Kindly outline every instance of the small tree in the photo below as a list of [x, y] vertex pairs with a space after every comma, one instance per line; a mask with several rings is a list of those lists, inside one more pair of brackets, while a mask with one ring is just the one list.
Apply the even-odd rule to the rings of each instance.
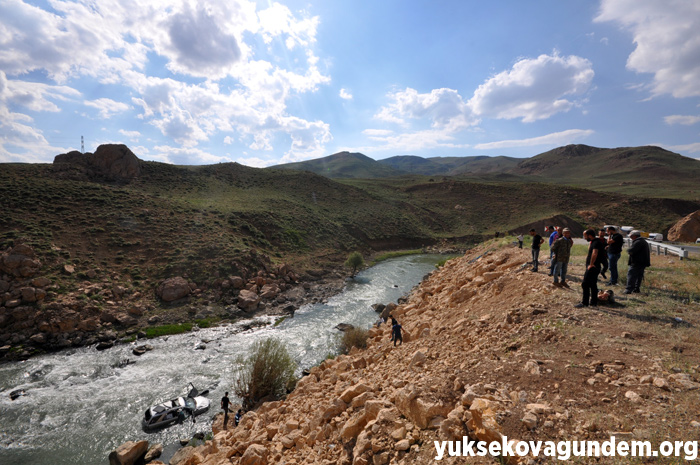
[[366, 349], [369, 336], [368, 330], [359, 327], [355, 327], [345, 331], [340, 342], [340, 351], [344, 354], [348, 354], [354, 346], [360, 349]]
[[272, 338], [257, 341], [253, 344], [247, 357], [239, 356], [236, 360], [239, 365], [238, 377], [234, 383], [234, 393], [243, 399], [243, 407], [247, 410], [252, 408], [262, 400], [277, 400], [284, 396], [294, 381], [294, 374], [296, 365], [284, 345], [279, 340]]
[[351, 277], [354, 278], [356, 274], [358, 268], [362, 267], [365, 263], [363, 257], [359, 252], [355, 251], [350, 254], [345, 263], [345, 267], [352, 268], [352, 272]]

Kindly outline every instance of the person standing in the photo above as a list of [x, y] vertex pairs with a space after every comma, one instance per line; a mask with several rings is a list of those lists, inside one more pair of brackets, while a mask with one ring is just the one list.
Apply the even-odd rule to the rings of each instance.
[[629, 266], [628, 271], [626, 288], [623, 294], [639, 293], [644, 274], [645, 268], [651, 265], [650, 260], [650, 248], [645, 239], [641, 237], [641, 231], [634, 230], [630, 233], [630, 237], [633, 241], [631, 246], [628, 250], [629, 257], [628, 264]]
[[518, 235], [517, 238], [520, 250], [521, 249], [522, 249], [524, 237], [522, 233]]
[[227, 429], [227, 425], [229, 418], [228, 416], [229, 410], [230, 401], [228, 395], [230, 394], [226, 391], [224, 396], [221, 400], [221, 407], [224, 411], [223, 429], [225, 430]]
[[598, 237], [605, 246], [605, 253], [603, 253], [601, 264], [601, 270], [600, 275], [603, 279], [607, 279], [606, 273], [608, 269], [607, 245], [606, 232], [605, 228], [601, 228], [598, 233]]
[[549, 276], [552, 276], [553, 274], [555, 262], [553, 255], [554, 255], [551, 249], [554, 242], [560, 237], [559, 230], [560, 228], [554, 226], [550, 226], [548, 230], [549, 234], [550, 260], [550, 265]]
[[540, 247], [544, 240], [540, 235], [536, 233], [534, 228], [529, 231], [529, 234], [533, 237], [532, 242], [532, 249], [533, 267], [530, 271], [537, 272], [538, 270], [538, 260], [540, 251]]
[[589, 306], [597, 306], [598, 300], [598, 295], [597, 282], [602, 263], [602, 256], [605, 252], [605, 244], [597, 237], [594, 229], [589, 229], [584, 232], [584, 238], [590, 242], [586, 262], [586, 268], [581, 286], [583, 290], [583, 298], [582, 302], [576, 305], [576, 309]]
[[608, 246], [607, 252], [610, 275], [610, 280], [606, 283], [609, 285], [617, 285], [619, 277], [618, 274], [618, 261], [621, 255], [623, 244], [623, 236], [612, 226], [607, 227], [608, 234], [608, 238], [607, 242]]
[[393, 322], [392, 331], [392, 339], [394, 343], [395, 347], [398, 340], [401, 343], [398, 345], [402, 345], [402, 335], [401, 331], [402, 327], [394, 318]]
[[[556, 286], [570, 287], [566, 281], [566, 276], [568, 269], [568, 265], [570, 257], [570, 252], [573, 242], [569, 228], [564, 228], [562, 232], [562, 237], [558, 238], [553, 244], [551, 249], [553, 254], [553, 260], [556, 262], [553, 270], [553, 284]], [[561, 282], [559, 282], [559, 278], [561, 278]]]

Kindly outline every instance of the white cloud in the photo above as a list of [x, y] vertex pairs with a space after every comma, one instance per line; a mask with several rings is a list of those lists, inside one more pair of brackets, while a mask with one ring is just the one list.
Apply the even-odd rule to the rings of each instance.
[[511, 70], [502, 72], [494, 76], [478, 87], [468, 104], [476, 116], [503, 119], [521, 118], [523, 122], [531, 122], [548, 118], [557, 113], [568, 111], [580, 102], [569, 100], [570, 96], [582, 95], [590, 88], [594, 73], [591, 62], [586, 59], [576, 56], [561, 57], [557, 52], [551, 55], [541, 55], [535, 59], [523, 59], [514, 64]]
[[416, 90], [408, 87], [404, 90], [392, 93], [388, 95], [393, 102], [379, 110], [375, 118], [383, 121], [407, 125], [409, 120], [425, 118], [431, 121], [431, 126], [436, 129], [443, 129], [451, 132], [461, 130], [479, 122], [472, 117], [470, 109], [456, 90], [445, 88], [435, 89], [428, 93], [421, 94]]
[[[19, 0], [0, 0], [0, 65], [5, 89], [11, 89], [14, 100], [5, 95], [5, 101], [37, 111], [59, 111], [58, 100], [78, 97], [79, 93], [67, 86], [56, 86], [26, 82], [24, 75], [31, 72], [43, 73], [57, 83], [82, 80], [103, 86], [105, 93], [84, 104], [99, 110], [100, 117], [107, 118], [132, 106], [142, 109], [138, 117], [157, 128], [172, 141], [190, 148], [220, 132], [231, 133], [229, 141], [257, 145], [263, 150], [272, 150], [271, 141], [289, 141], [289, 153], [318, 149], [318, 144], [331, 139], [328, 124], [291, 117], [287, 108], [288, 99], [296, 94], [314, 91], [331, 80], [318, 67], [319, 60], [313, 52], [319, 18], [294, 14], [285, 6], [275, 3], [259, 13], [253, 0], [202, 3], [191, 0], [52, 0], [48, 11]], [[268, 41], [281, 40], [289, 50], [286, 62], [251, 47], [261, 39]], [[125, 102], [110, 91], [119, 87], [122, 95], [130, 95]]]
[[700, 122], [700, 116], [686, 115], [671, 115], [664, 117], [664, 121], [669, 125], [679, 124], [682, 125], [693, 125]]
[[153, 148], [154, 153], [150, 155], [153, 159], [158, 159], [164, 162], [180, 165], [191, 165], [212, 164], [224, 162], [232, 162], [234, 160], [227, 156], [218, 156], [197, 148], [187, 147], [176, 147], [165, 145], [160, 145]]
[[134, 142], [138, 142], [140, 137], [141, 137], [141, 133], [138, 131], [131, 131], [120, 129], [119, 132], [121, 134], [128, 138], [130, 141]]
[[668, 146], [669, 149], [677, 152], [694, 153], [700, 153], [700, 142], [696, 143], [694, 143], [683, 145]]
[[567, 145], [594, 134], [594, 130], [589, 130], [571, 129], [542, 136], [518, 140], [506, 140], [494, 142], [477, 144], [473, 147], [476, 149], [495, 149], [544, 145], [549, 145], [558, 146]]
[[262, 168], [278, 164], [276, 160], [266, 160], [261, 158], [255, 157], [248, 158], [239, 158], [235, 161], [246, 166], [253, 167]]
[[427, 149], [441, 148], [448, 149], [469, 148], [471, 145], [458, 143], [456, 137], [447, 131], [438, 129], [433, 129], [411, 132], [395, 133], [392, 131], [386, 131], [369, 129], [362, 132], [371, 140], [380, 144], [364, 147], [356, 147], [350, 150], [370, 153], [377, 151], [389, 151], [412, 152]]
[[229, 145], [233, 144], [234, 140], [229, 136], [227, 136], [223, 139], [223, 143], [227, 145]]
[[98, 111], [99, 118], [104, 119], [108, 119], [117, 113], [123, 112], [129, 109], [131, 107], [124, 103], [120, 102], [107, 98], [100, 98], [98, 99], [84, 102], [85, 105], [97, 109]]
[[599, 14], [594, 20], [599, 22], [614, 21], [633, 34], [633, 41], [636, 47], [627, 59], [627, 68], [642, 73], [653, 73], [654, 77], [651, 89], [653, 95], [670, 94], [678, 98], [700, 96], [700, 9], [700, 2], [693, 0], [670, 0], [661, 2], [656, 0], [602, 0]]
[[353, 98], [353, 95], [348, 91], [344, 88], [341, 88], [339, 94], [339, 96], [341, 99], [350, 100]]

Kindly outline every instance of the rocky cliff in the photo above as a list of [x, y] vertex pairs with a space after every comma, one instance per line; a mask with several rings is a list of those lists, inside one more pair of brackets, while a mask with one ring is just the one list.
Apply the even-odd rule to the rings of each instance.
[[75, 151], [55, 156], [53, 170], [58, 173], [90, 180], [129, 181], [139, 176], [141, 171], [140, 159], [125, 145], [121, 144], [106, 144], [98, 146], [94, 154]]
[[[506, 435], [509, 440], [609, 439], [609, 435], [649, 440], [694, 438], [699, 424], [694, 406], [698, 387], [695, 349], [678, 341], [693, 341], [693, 325], [698, 323], [697, 311], [684, 313], [683, 325], [669, 323], [672, 318], [636, 318], [632, 301], [605, 309], [574, 309], [580, 290], [554, 288], [544, 274], [532, 274], [527, 266], [530, 251], [513, 248], [491, 250], [481, 247], [433, 272], [393, 314], [404, 327], [403, 345], [391, 345], [389, 325], [372, 329], [369, 348], [323, 362], [298, 382], [295, 391], [282, 401], [266, 403], [256, 411], [246, 413], [238, 427], [223, 431], [220, 415], [213, 421], [214, 438], [201, 447], [183, 449], [177, 454], [176, 464], [340, 464], [435, 463], [436, 451], [434, 441], [460, 441], [464, 436], [495, 442]], [[520, 463], [550, 463], [542, 458], [524, 457]], [[496, 463], [493, 458], [472, 458], [468, 463]], [[583, 266], [572, 265], [573, 280], [579, 279]], [[463, 463], [463, 458], [447, 457], [446, 463]]]
[[671, 227], [668, 233], [668, 239], [672, 241], [685, 242], [695, 242], [700, 236], [700, 209], [688, 215], [680, 220]]

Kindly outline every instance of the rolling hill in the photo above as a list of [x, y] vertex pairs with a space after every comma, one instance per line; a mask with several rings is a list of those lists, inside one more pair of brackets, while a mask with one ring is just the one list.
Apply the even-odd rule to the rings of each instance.
[[465, 177], [478, 181], [542, 182], [582, 187], [607, 192], [616, 192], [647, 197], [672, 198], [699, 200], [700, 161], [652, 146], [613, 148], [599, 148], [583, 145], [567, 145], [527, 158], [516, 158], [500, 156], [450, 157], [426, 158], [408, 155], [396, 156], [377, 161], [363, 155], [344, 152], [319, 159], [278, 166], [285, 169], [306, 170], [335, 179], [371, 179], [411, 175]]

